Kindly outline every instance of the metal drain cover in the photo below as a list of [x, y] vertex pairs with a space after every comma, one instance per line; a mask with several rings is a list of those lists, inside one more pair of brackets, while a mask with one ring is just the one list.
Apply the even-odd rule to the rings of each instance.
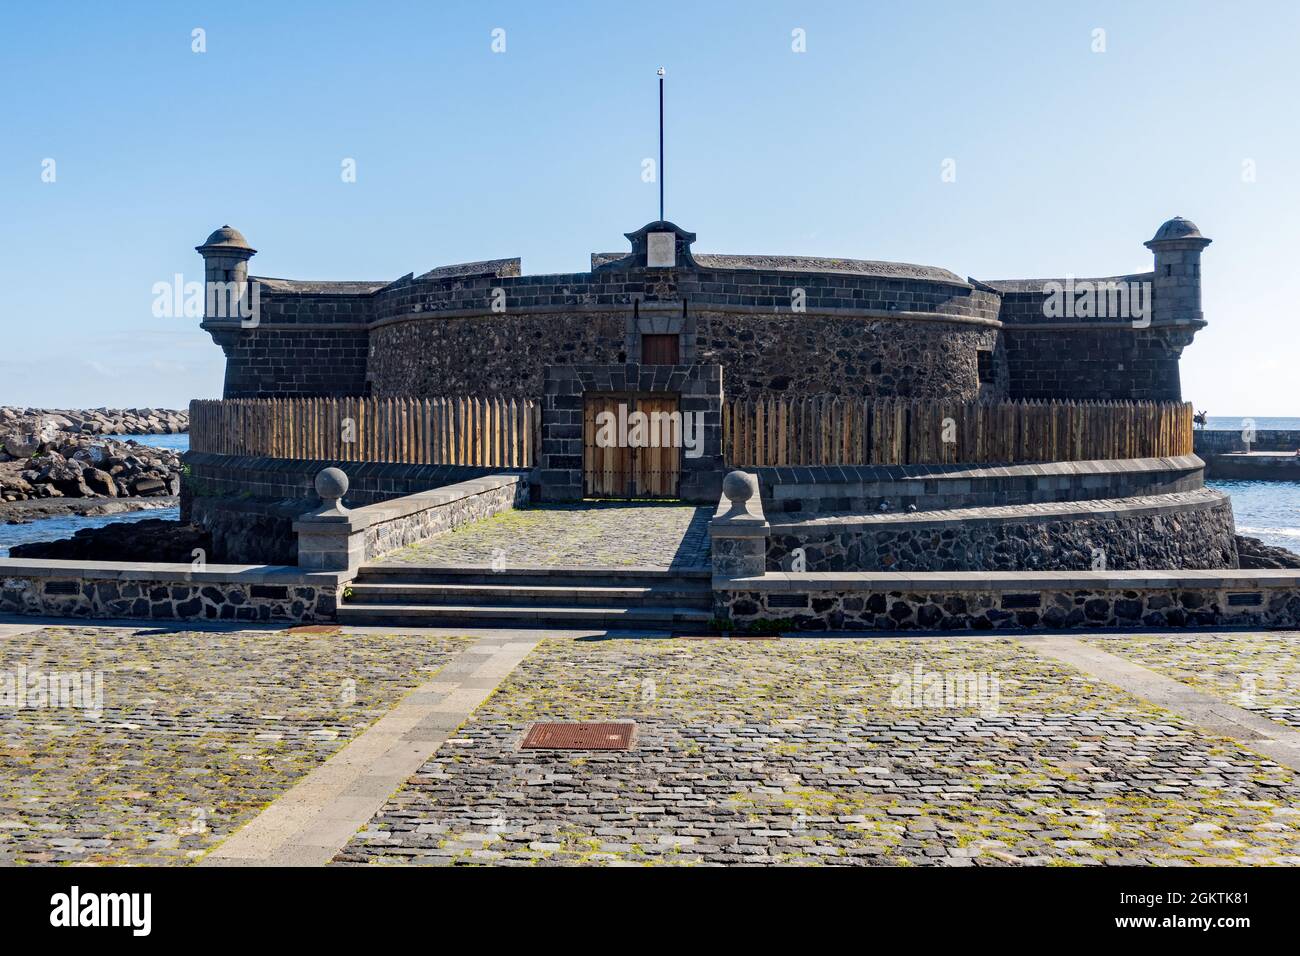
[[340, 625], [319, 624], [315, 625], [301, 625], [293, 626], [287, 629], [287, 633], [297, 635], [334, 635], [341, 634], [342, 630]]
[[599, 723], [587, 722], [561, 723], [534, 723], [521, 744], [522, 749], [588, 750], [629, 750], [635, 722]]

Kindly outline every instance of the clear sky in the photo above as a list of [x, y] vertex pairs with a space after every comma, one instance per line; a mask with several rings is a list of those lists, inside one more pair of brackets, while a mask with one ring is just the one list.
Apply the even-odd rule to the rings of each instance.
[[[1171, 215], [1191, 217], [1214, 242], [1203, 257], [1207, 327], [1183, 355], [1184, 396], [1217, 415], [1300, 415], [1300, 349], [1295, 300], [1300, 212], [1300, 3], [1285, 2], [754, 2], [555, 3], [121, 2], [5, 3], [0, 9], [0, 261], [5, 291], [0, 342], [0, 404], [173, 406], [221, 394], [222, 353], [190, 318], [154, 318], [152, 285], [178, 274], [201, 281], [203, 264], [192, 248], [223, 222], [237, 226], [258, 250], [252, 273], [292, 278], [387, 279], [453, 262], [522, 255], [525, 272], [585, 271], [591, 252], [624, 250], [623, 234], [657, 217], [656, 185], [642, 181], [642, 160], [656, 154], [656, 67], [668, 70], [666, 216], [698, 234], [697, 251], [844, 256], [929, 263], [979, 278], [1106, 275], [1151, 269], [1144, 241]], [[192, 52], [194, 29], [206, 31], [206, 53]], [[343, 160], [355, 160], [356, 182], [343, 182]], [[804, 30], [806, 52], [793, 52], [793, 30]], [[492, 52], [495, 28], [504, 30], [505, 52]], [[956, 181], [940, 176], [946, 159], [955, 160]]]

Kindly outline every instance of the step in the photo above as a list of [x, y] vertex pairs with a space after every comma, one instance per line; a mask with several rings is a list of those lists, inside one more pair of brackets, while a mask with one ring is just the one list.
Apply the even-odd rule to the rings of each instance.
[[709, 583], [711, 573], [708, 569], [674, 569], [635, 567], [618, 568], [512, 567], [497, 571], [485, 566], [436, 567], [399, 565], [366, 565], [359, 569], [355, 584], [386, 583], [520, 585], [555, 586], [609, 586], [646, 587], [667, 583]]
[[710, 610], [682, 607], [618, 607], [614, 606], [560, 607], [505, 605], [465, 605], [343, 604], [338, 609], [338, 623], [349, 625], [372, 625], [443, 626], [455, 624], [475, 625], [502, 624], [525, 627], [542, 627], [566, 624], [598, 627], [614, 625], [621, 627], [646, 626], [664, 628], [680, 625], [705, 625], [713, 618]]
[[648, 586], [570, 586], [494, 583], [354, 583], [350, 585], [346, 604], [410, 604], [421, 605], [444, 604], [525, 604], [531, 601], [539, 601], [548, 605], [647, 606], [679, 605], [709, 607], [712, 589], [703, 581], [683, 584], [667, 583]]

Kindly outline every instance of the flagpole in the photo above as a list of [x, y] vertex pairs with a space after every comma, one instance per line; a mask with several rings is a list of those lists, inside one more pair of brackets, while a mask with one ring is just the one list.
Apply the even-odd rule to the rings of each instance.
[[664, 70], [661, 66], [658, 70], [659, 82], [659, 163], [658, 168], [659, 190], [659, 222], [664, 221], [664, 98]]

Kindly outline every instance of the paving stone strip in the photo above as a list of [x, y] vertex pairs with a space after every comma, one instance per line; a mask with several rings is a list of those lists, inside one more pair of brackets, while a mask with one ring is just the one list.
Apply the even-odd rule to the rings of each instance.
[[1290, 730], [1268, 719], [1197, 690], [1136, 663], [1074, 638], [1061, 636], [1021, 638], [1021, 642], [1040, 654], [1071, 665], [1180, 716], [1208, 732], [1234, 739], [1292, 770], [1300, 772], [1300, 731]]
[[17, 636], [29, 632], [41, 629], [45, 624], [21, 623], [0, 623], [0, 639]]
[[537, 645], [538, 636], [508, 636], [482, 639], [467, 648], [432, 680], [417, 688], [374, 725], [301, 780], [234, 835], [202, 859], [199, 865], [322, 865], [330, 861], [402, 785], [469, 716]]
[[1218, 699], [1237, 706], [1293, 730], [1300, 730], [1300, 632], [1225, 632], [1221, 633], [1152, 633], [1085, 638], [1087, 643], [1132, 661]]

